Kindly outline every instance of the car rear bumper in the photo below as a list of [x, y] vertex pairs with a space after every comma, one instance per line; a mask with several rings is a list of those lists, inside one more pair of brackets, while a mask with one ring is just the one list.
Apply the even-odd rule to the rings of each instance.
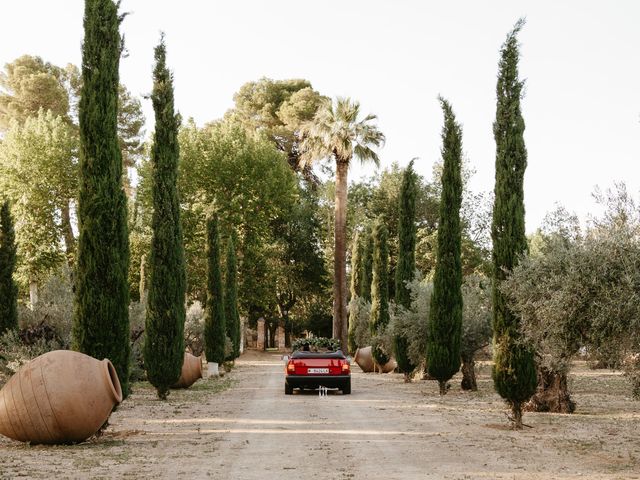
[[323, 375], [287, 375], [285, 379], [286, 383], [293, 388], [298, 388], [302, 387], [309, 388], [316, 388], [320, 386], [324, 386], [328, 388], [342, 388], [346, 383], [350, 381], [350, 375], [333, 375], [329, 376]]

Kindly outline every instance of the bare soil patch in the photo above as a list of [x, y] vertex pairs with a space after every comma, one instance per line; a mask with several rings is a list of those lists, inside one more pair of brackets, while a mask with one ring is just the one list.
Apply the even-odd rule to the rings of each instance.
[[459, 390], [460, 377], [455, 377], [448, 395], [439, 397], [437, 382], [423, 381], [405, 384], [400, 374], [364, 374], [355, 369], [351, 396], [331, 391], [326, 398], [319, 398], [316, 392], [297, 392], [290, 396], [284, 396], [283, 365], [278, 354], [249, 351], [238, 360], [233, 370], [222, 379], [200, 381], [188, 390], [173, 391], [167, 402], [158, 401], [150, 384], [135, 384], [133, 393], [112, 416], [104, 435], [74, 446], [31, 446], [0, 438], [0, 478], [95, 478], [332, 479], [627, 479], [640, 478], [640, 402], [632, 401], [627, 381], [617, 372], [590, 369], [578, 363], [569, 380], [578, 407], [575, 414], [526, 413], [525, 422], [533, 427], [519, 432], [509, 430], [503, 402], [493, 391], [489, 364], [481, 363], [478, 378], [479, 392], [463, 392]]

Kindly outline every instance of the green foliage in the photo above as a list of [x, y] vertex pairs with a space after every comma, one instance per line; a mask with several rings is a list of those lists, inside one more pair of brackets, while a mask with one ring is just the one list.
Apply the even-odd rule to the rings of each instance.
[[[417, 177], [413, 170], [413, 159], [404, 172], [398, 207], [398, 260], [395, 275], [395, 300], [397, 305], [410, 309], [411, 299], [408, 283], [413, 280], [415, 272], [416, 217]], [[410, 362], [407, 351], [408, 345], [408, 339], [402, 336], [396, 335], [393, 339], [393, 351], [400, 371], [406, 374], [411, 373], [417, 366]]]
[[227, 112], [225, 117], [240, 123], [250, 136], [259, 132], [271, 141], [280, 151], [284, 152], [291, 168], [295, 171], [302, 169], [306, 178], [314, 180], [310, 169], [300, 165], [300, 156], [301, 128], [304, 122], [312, 120], [320, 104], [326, 99], [313, 89], [310, 82], [301, 79], [285, 80], [274, 80], [266, 78], [244, 84], [234, 96], [235, 108]]
[[302, 322], [301, 328], [313, 333], [316, 337], [330, 337], [332, 332], [332, 318], [331, 305], [329, 304], [321, 298], [314, 298], [303, 313], [306, 321]]
[[352, 244], [351, 263], [351, 279], [350, 294], [349, 317], [348, 340], [348, 348], [349, 352], [355, 352], [357, 347], [355, 339], [355, 333], [357, 322], [357, 313], [352, 305], [358, 296], [361, 290], [361, 286], [363, 262], [363, 249], [364, 247], [361, 234], [357, 232]]
[[493, 376], [496, 391], [511, 404], [518, 415], [521, 402], [526, 400], [534, 393], [536, 386], [536, 377], [532, 351], [520, 342], [519, 335], [520, 318], [508, 306], [499, 286], [517, 264], [521, 255], [528, 250], [525, 234], [523, 181], [527, 162], [527, 154], [523, 136], [525, 127], [520, 106], [523, 84], [518, 75], [519, 50], [517, 36], [524, 23], [521, 19], [509, 34], [502, 47], [497, 86], [497, 102], [496, 119], [493, 127], [496, 144], [496, 175], [492, 230], [493, 250], [493, 295], [494, 365]]
[[152, 223], [153, 232], [150, 261], [150, 276], [146, 325], [146, 340], [144, 346], [145, 365], [149, 382], [156, 387], [159, 397], [165, 400], [171, 386], [180, 378], [184, 355], [185, 294], [186, 286], [184, 253], [177, 183], [179, 148], [177, 138], [180, 119], [174, 110], [173, 78], [166, 65], [166, 47], [163, 38], [155, 49], [154, 85], [151, 97], [155, 113], [155, 132], [152, 153], [154, 205]]
[[30, 282], [40, 283], [63, 263], [64, 255], [60, 240], [64, 234], [63, 224], [59, 220], [61, 211], [68, 207], [71, 199], [75, 198], [78, 186], [77, 145], [77, 135], [62, 117], [54, 117], [52, 113], [40, 110], [35, 117], [28, 117], [22, 125], [13, 119], [0, 147], [0, 188], [12, 202], [14, 215], [20, 220], [16, 227], [16, 236], [18, 260], [16, 278], [23, 287], [28, 286]]
[[145, 118], [142, 110], [142, 106], [139, 98], [132, 96], [128, 89], [120, 83], [118, 91], [118, 138], [123, 160], [123, 166], [126, 168], [134, 167], [143, 157], [145, 147], [144, 142], [144, 130]]
[[491, 323], [492, 319], [491, 289], [490, 280], [485, 277], [478, 275], [472, 275], [464, 278], [462, 286], [463, 304], [461, 346], [460, 353], [462, 360], [469, 363], [473, 361], [475, 353], [479, 350], [489, 345], [491, 341], [492, 333]]
[[[180, 131], [179, 138], [181, 155], [179, 185], [181, 196], [189, 297], [204, 300], [207, 275], [206, 260], [202, 254], [202, 246], [206, 241], [206, 216], [212, 205], [225, 215], [220, 217], [220, 227], [225, 236], [235, 233], [238, 240], [239, 277], [238, 290], [239, 305], [246, 312], [255, 307], [268, 311], [274, 303], [276, 273], [266, 268], [269, 249], [275, 244], [274, 219], [288, 219], [298, 195], [296, 178], [280, 152], [267, 140], [251, 138], [239, 125], [227, 122], [216, 123], [200, 129], [190, 120]], [[145, 200], [143, 210], [147, 208]]]
[[199, 301], [195, 301], [186, 309], [185, 329], [184, 327], [185, 347], [189, 352], [196, 356], [200, 356], [204, 351], [204, 327], [206, 315], [201, 303]]
[[228, 241], [227, 247], [226, 268], [224, 302], [225, 300], [225, 313], [227, 336], [231, 339], [233, 346], [230, 361], [240, 356], [240, 351], [241, 329], [237, 301], [237, 270], [235, 246], [232, 236]]
[[[372, 337], [370, 324], [371, 310], [371, 303], [368, 302], [361, 297], [356, 297], [351, 299], [349, 306], [350, 316], [350, 321], [353, 320], [352, 330], [350, 331], [355, 347], [358, 348], [364, 347], [372, 344]], [[352, 353], [356, 351], [353, 349]]]
[[521, 318], [520, 330], [527, 343], [533, 345], [540, 366], [552, 371], [566, 374], [570, 368], [572, 357], [583, 347], [603, 363], [633, 369], [637, 367], [632, 360], [640, 351], [640, 301], [637, 296], [640, 280], [640, 226], [637, 209], [622, 189], [607, 203], [604, 218], [598, 218], [584, 235], [575, 235], [576, 229], [565, 229], [566, 222], [556, 223], [555, 230], [547, 230], [542, 239], [543, 248], [539, 254], [525, 257], [501, 286], [501, 290], [507, 297], [510, 306]]
[[220, 267], [220, 255], [218, 225], [218, 220], [216, 216], [211, 216], [207, 222], [207, 244], [208, 272], [205, 328], [204, 333], [206, 358], [208, 362], [215, 362], [222, 366], [226, 357], [225, 352], [226, 327], [224, 306], [223, 289]]
[[[373, 265], [372, 285], [371, 290], [371, 299], [370, 326], [372, 337], [383, 334], [390, 320], [388, 292], [388, 235], [386, 225], [379, 219], [374, 226], [373, 233], [374, 244]], [[373, 345], [373, 354], [374, 358], [378, 364], [382, 365], [388, 362], [389, 358], [386, 352], [377, 345]]]
[[353, 298], [360, 295], [362, 289], [361, 282], [363, 278], [362, 268], [363, 269], [364, 244], [363, 240], [364, 234], [357, 231], [352, 243], [351, 256], [351, 268], [350, 297]]
[[9, 330], [15, 330], [18, 326], [17, 303], [17, 298], [18, 290], [13, 278], [16, 262], [16, 251], [15, 236], [11, 214], [8, 200], [4, 200], [0, 209], [0, 299], [0, 335]]
[[5, 72], [0, 77], [0, 130], [5, 131], [10, 127], [11, 121], [15, 121], [21, 125], [30, 117], [36, 116], [41, 108], [45, 112], [50, 111], [53, 117], [60, 117], [66, 122], [70, 121], [69, 114], [70, 104], [69, 91], [65, 88], [69, 79], [68, 72], [61, 68], [46, 62], [41, 58], [28, 55], [24, 55], [5, 65]]
[[367, 229], [364, 233], [362, 266], [360, 270], [361, 274], [360, 289], [360, 297], [369, 302], [371, 301], [371, 296], [373, 271], [374, 238], [371, 230]]
[[341, 348], [339, 339], [323, 337], [312, 337], [310, 338], [302, 338], [298, 339], [292, 343], [292, 351], [301, 350], [307, 345], [310, 351], [319, 351], [324, 349], [332, 351], [337, 351]]
[[407, 339], [407, 344], [406, 353], [408, 361], [411, 365], [417, 366], [424, 365], [427, 349], [428, 329], [429, 315], [431, 307], [431, 299], [433, 291], [433, 284], [428, 280], [423, 280], [416, 278], [407, 284], [411, 293], [411, 308], [407, 309], [400, 307], [395, 311], [388, 329], [393, 336]]
[[444, 163], [442, 177], [442, 196], [440, 204], [440, 220], [438, 230], [438, 242], [437, 259], [434, 277], [434, 288], [431, 304], [429, 324], [429, 339], [427, 351], [428, 373], [440, 382], [441, 394], [447, 392], [441, 387], [460, 369], [460, 347], [463, 301], [461, 287], [462, 282], [460, 209], [462, 201], [462, 183], [461, 174], [462, 152], [462, 132], [449, 103], [441, 98], [440, 100], [444, 114], [444, 124], [442, 134], [442, 147], [441, 152]]
[[395, 276], [396, 281], [395, 296], [396, 304], [409, 308], [411, 299], [407, 283], [413, 280], [415, 271], [416, 218], [417, 177], [413, 171], [413, 159], [406, 169], [403, 175], [403, 180], [398, 205], [398, 236], [399, 242], [398, 259]]
[[76, 303], [73, 331], [73, 348], [98, 359], [109, 358], [115, 367], [125, 396], [129, 394], [129, 325], [128, 310], [129, 300], [127, 278], [129, 255], [126, 199], [122, 186], [122, 163], [117, 134], [118, 69], [122, 46], [122, 40], [118, 30], [122, 16], [117, 13], [117, 5], [110, 0], [87, 0], [85, 4], [82, 80], [83, 85], [79, 108], [80, 132], [80, 184], [78, 208], [79, 237], [76, 276]]

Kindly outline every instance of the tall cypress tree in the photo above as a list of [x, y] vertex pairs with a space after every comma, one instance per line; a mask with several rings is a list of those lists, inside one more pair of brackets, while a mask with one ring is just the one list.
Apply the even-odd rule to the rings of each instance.
[[80, 177], [78, 209], [79, 240], [77, 253], [75, 305], [72, 348], [99, 359], [108, 358], [115, 366], [125, 397], [129, 391], [129, 357], [130, 353], [128, 308], [129, 304], [129, 288], [127, 279], [129, 256], [126, 195], [123, 189], [122, 162], [117, 132], [117, 111], [119, 78], [118, 67], [123, 44], [118, 27], [123, 17], [118, 14], [118, 6], [111, 0], [85, 0], [84, 28], [85, 34], [82, 50], [82, 88], [79, 105], [80, 143]]
[[18, 325], [17, 302], [18, 289], [13, 279], [13, 273], [15, 269], [16, 261], [16, 247], [13, 223], [11, 216], [9, 202], [5, 199], [0, 209], [0, 335], [10, 329], [16, 329]]
[[207, 220], [208, 262], [207, 293], [205, 323], [204, 334], [205, 352], [208, 362], [215, 362], [222, 366], [225, 359], [225, 343], [226, 331], [222, 280], [221, 276], [219, 238], [218, 227], [218, 220], [216, 216], [212, 216]]
[[155, 49], [154, 85], [151, 97], [155, 114], [155, 133], [151, 158], [153, 173], [152, 191], [153, 195], [152, 238], [150, 262], [150, 273], [144, 354], [145, 365], [149, 382], [155, 386], [161, 399], [166, 399], [169, 389], [180, 377], [184, 356], [184, 335], [186, 278], [183, 242], [177, 186], [179, 156], [178, 133], [180, 119], [174, 110], [173, 78], [166, 65], [166, 47], [162, 36], [160, 43]]
[[[374, 225], [373, 234], [373, 266], [371, 290], [371, 302], [370, 325], [371, 333], [374, 337], [382, 333], [388, 324], [390, 319], [389, 310], [388, 275], [388, 233], [387, 228], [382, 219], [378, 219]], [[380, 366], [388, 362], [389, 357], [380, 344], [374, 344], [372, 349], [373, 357]]]
[[351, 297], [349, 307], [348, 345], [348, 352], [354, 353], [357, 348], [356, 339], [356, 331], [359, 312], [357, 304], [361, 290], [363, 249], [362, 235], [358, 232], [353, 240], [351, 258], [351, 271], [350, 294]]
[[351, 272], [350, 293], [351, 299], [360, 296], [361, 288], [363, 262], [363, 250], [364, 246], [362, 240], [362, 233], [357, 232], [352, 243], [351, 258]]
[[[396, 270], [396, 304], [402, 306], [407, 309], [411, 309], [411, 296], [407, 283], [413, 280], [415, 271], [416, 217], [416, 210], [415, 203], [417, 191], [417, 179], [413, 167], [413, 159], [405, 170], [399, 198], [398, 235], [399, 243], [398, 260]], [[402, 335], [395, 335], [394, 340], [394, 351], [399, 370], [405, 374], [405, 382], [411, 381], [409, 375], [415, 368], [408, 356], [408, 339]]]
[[373, 235], [371, 229], [367, 228], [364, 233], [363, 246], [361, 274], [360, 287], [360, 297], [369, 303], [371, 300], [371, 288], [373, 272], [373, 263], [374, 241]]
[[240, 324], [240, 320], [237, 302], [237, 265], [234, 238], [230, 237], [228, 243], [226, 262], [225, 293], [224, 299], [225, 309], [224, 307], [227, 333], [233, 344], [232, 360], [240, 356], [240, 343], [241, 339]]
[[527, 153], [523, 136], [525, 127], [520, 106], [523, 84], [518, 75], [519, 48], [517, 35], [525, 23], [520, 18], [502, 46], [497, 87], [497, 103], [496, 118], [493, 127], [496, 144], [496, 164], [495, 197], [492, 228], [493, 254], [493, 302], [494, 362], [493, 377], [496, 390], [511, 406], [515, 429], [522, 429], [522, 405], [536, 390], [536, 374], [533, 353], [519, 338], [519, 317], [508, 308], [505, 297], [500, 290], [501, 283], [518, 262], [519, 257], [528, 250], [525, 233], [523, 180], [527, 162]]
[[431, 302], [429, 328], [429, 340], [427, 348], [428, 373], [439, 381], [440, 395], [446, 394], [446, 382], [461, 368], [460, 349], [463, 303], [461, 286], [462, 282], [460, 209], [462, 200], [462, 182], [461, 175], [462, 153], [462, 132], [449, 103], [444, 99], [440, 98], [444, 116], [444, 125], [442, 133], [442, 148], [441, 152], [443, 160], [442, 185], [439, 220], [437, 236], [438, 240], [437, 255], [434, 277], [434, 286]]

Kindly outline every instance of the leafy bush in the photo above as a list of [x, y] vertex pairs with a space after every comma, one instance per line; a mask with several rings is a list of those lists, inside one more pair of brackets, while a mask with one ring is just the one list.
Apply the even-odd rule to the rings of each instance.
[[[196, 356], [200, 356], [204, 350], [204, 329], [205, 313], [201, 303], [196, 300], [187, 308], [186, 312], [184, 332], [186, 349]], [[225, 355], [228, 354], [225, 343]]]
[[19, 326], [23, 334], [25, 341], [34, 342], [41, 336], [45, 343], [54, 339], [57, 348], [68, 349], [70, 344], [73, 312], [74, 306], [74, 296], [70, 280], [68, 268], [63, 268], [47, 280], [40, 289], [38, 303], [31, 309], [24, 306], [19, 307]]
[[352, 331], [355, 345], [359, 348], [371, 345], [372, 341], [369, 320], [370, 322], [370, 316], [371, 304], [361, 297], [353, 297], [349, 303], [350, 321], [355, 321], [355, 325]]
[[385, 338], [400, 335], [407, 339], [408, 344], [407, 349], [407, 355], [413, 365], [423, 365], [426, 356], [428, 329], [428, 322], [433, 285], [430, 281], [417, 278], [407, 284], [411, 294], [411, 310], [400, 307], [396, 307], [389, 326]]
[[13, 330], [9, 330], [0, 337], [0, 386], [4, 385], [9, 378], [18, 371], [20, 367], [27, 363], [34, 358], [38, 356], [53, 350], [61, 349], [63, 347], [55, 337], [47, 341], [43, 338], [38, 338], [32, 339], [29, 344], [22, 340], [20, 332]]
[[130, 381], [142, 381], [146, 380], [146, 372], [144, 362], [143, 349], [145, 337], [146, 298], [141, 302], [131, 302], [129, 307], [130, 329], [130, 340], [131, 344], [130, 355]]
[[491, 344], [492, 330], [492, 290], [490, 280], [483, 276], [479, 275], [470, 275], [464, 279], [462, 290], [464, 302], [463, 305], [463, 315], [461, 345], [461, 356], [464, 361], [473, 361], [475, 355], [477, 351]]

